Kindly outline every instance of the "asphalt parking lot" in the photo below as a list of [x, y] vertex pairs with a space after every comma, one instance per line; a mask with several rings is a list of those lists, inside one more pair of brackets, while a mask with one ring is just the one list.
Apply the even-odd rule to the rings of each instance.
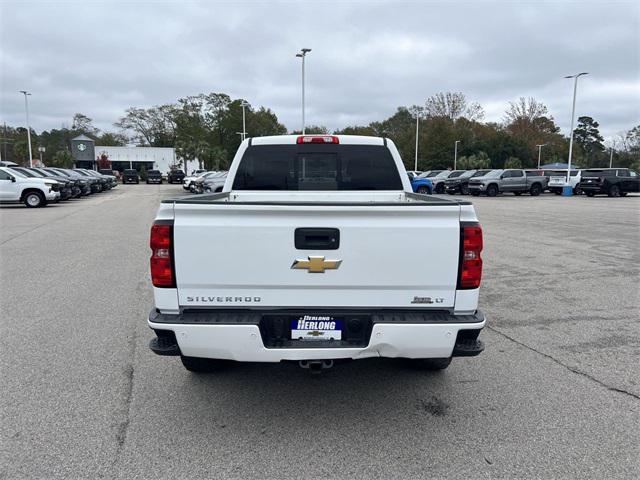
[[[148, 230], [160, 198], [182, 192], [180, 186], [122, 185], [107, 194], [42, 209], [0, 207], [0, 301], [1, 305], [0, 366], [0, 478], [504, 478], [640, 478], [640, 251], [640, 197], [610, 198], [509, 196], [473, 199], [485, 232], [485, 268], [481, 304], [490, 321], [482, 336], [488, 348], [479, 358], [456, 359], [446, 372], [428, 373], [407, 369], [398, 361], [375, 359], [339, 365], [326, 375], [315, 377], [293, 365], [238, 365], [218, 374], [199, 377], [184, 371], [178, 359], [157, 357], [146, 348], [152, 334], [144, 322], [152, 303], [148, 271]], [[413, 257], [429, 257], [430, 252], [413, 252]]]

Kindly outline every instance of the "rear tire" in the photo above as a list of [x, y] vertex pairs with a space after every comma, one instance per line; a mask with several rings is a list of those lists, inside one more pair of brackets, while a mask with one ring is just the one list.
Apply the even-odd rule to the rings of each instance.
[[594, 197], [595, 195], [595, 193], [593, 192], [585, 192], [586, 196], [589, 197]]
[[530, 188], [530, 192], [529, 192], [531, 196], [539, 196], [542, 190], [541, 186], [538, 184], [533, 184]]
[[460, 188], [460, 193], [463, 195], [468, 195], [469, 193], [469, 189], [467, 185], [462, 185]]
[[583, 193], [582, 190], [578, 184], [574, 189], [573, 191], [574, 195], [581, 195]]
[[220, 369], [224, 363], [223, 361], [219, 360], [205, 358], [182, 356], [181, 354], [181, 361], [185, 369], [191, 372], [198, 373], [210, 373]]
[[32, 191], [27, 193], [24, 197], [23, 201], [26, 206], [30, 208], [37, 208], [42, 207], [46, 205], [46, 200], [44, 196], [41, 192], [36, 191]]
[[491, 197], [495, 197], [498, 193], [498, 189], [497, 186], [492, 184], [487, 187], [486, 192], [487, 196]]
[[444, 184], [441, 183], [436, 186], [435, 191], [436, 194], [443, 194], [445, 190]]
[[616, 197], [620, 196], [621, 191], [619, 186], [617, 185], [613, 185], [609, 188], [608, 192], [608, 196], [612, 197]]
[[521, 192], [514, 192], [515, 197], [516, 196], [519, 196], [523, 193]]
[[428, 192], [428, 188], [425, 186], [419, 186], [416, 193], [423, 194], [427, 194]]
[[449, 358], [417, 359], [409, 359], [410, 365], [415, 368], [423, 370], [433, 371], [437, 371], [447, 369], [453, 359], [450, 356]]

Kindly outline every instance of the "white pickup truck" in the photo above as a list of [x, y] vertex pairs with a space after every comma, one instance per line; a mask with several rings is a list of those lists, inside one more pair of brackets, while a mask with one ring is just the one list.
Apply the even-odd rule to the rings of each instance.
[[186, 369], [196, 372], [209, 371], [229, 360], [253, 362], [295, 361], [314, 372], [331, 367], [335, 360], [381, 357], [405, 358], [427, 369], [446, 369], [452, 357], [478, 355], [484, 347], [478, 336], [486, 321], [477, 304], [482, 270], [482, 232], [471, 202], [414, 194], [397, 149], [389, 139], [362, 136], [296, 135], [245, 139], [237, 150], [222, 192], [162, 201], [151, 230], [151, 274], [155, 303], [147, 322], [156, 334], [149, 347], [157, 354], [180, 356]]

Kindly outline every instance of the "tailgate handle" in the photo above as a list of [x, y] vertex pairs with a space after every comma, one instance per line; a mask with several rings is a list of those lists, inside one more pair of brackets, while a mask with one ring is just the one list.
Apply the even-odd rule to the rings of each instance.
[[340, 233], [338, 229], [334, 228], [296, 228], [294, 237], [296, 249], [311, 250], [334, 250], [339, 248], [340, 238]]

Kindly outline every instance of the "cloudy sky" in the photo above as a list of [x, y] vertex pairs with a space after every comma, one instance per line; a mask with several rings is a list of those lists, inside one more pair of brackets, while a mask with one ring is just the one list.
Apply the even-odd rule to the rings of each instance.
[[206, 92], [221, 92], [272, 108], [289, 130], [300, 126], [300, 61], [294, 55], [302, 46], [314, 49], [307, 58], [307, 123], [336, 128], [385, 119], [400, 105], [422, 104], [427, 97], [439, 91], [460, 91], [484, 106], [487, 120], [499, 121], [510, 100], [530, 95], [545, 103], [565, 134], [569, 129], [572, 83], [562, 76], [584, 71], [591, 73], [580, 80], [576, 115], [591, 115], [600, 123], [603, 135], [611, 137], [640, 123], [640, 3], [636, 1], [598, 2], [529, 1], [525, 2], [385, 2], [381, 1], [319, 2], [182, 2], [0, 1], [0, 121], [13, 125], [24, 123], [24, 102], [19, 90], [30, 90], [31, 125], [38, 131], [68, 124], [76, 111], [93, 118], [98, 128], [110, 130], [128, 106], [144, 107], [171, 102], [182, 96]]

